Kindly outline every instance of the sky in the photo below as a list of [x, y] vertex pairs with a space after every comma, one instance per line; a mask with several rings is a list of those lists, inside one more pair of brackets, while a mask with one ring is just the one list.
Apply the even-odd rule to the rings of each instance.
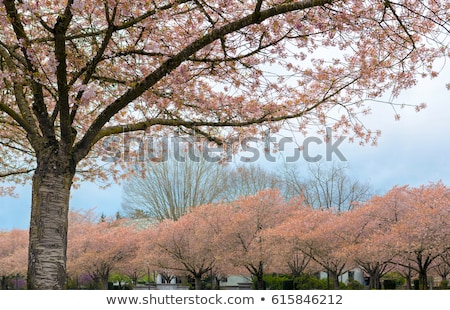
[[[423, 80], [418, 85], [402, 94], [396, 101], [397, 103], [414, 104], [426, 103], [428, 108], [416, 113], [413, 108], [406, 108], [398, 111], [402, 117], [399, 121], [395, 121], [393, 109], [387, 105], [380, 105], [374, 108], [372, 114], [363, 118], [364, 124], [374, 130], [379, 129], [382, 133], [377, 146], [361, 146], [356, 143], [349, 143], [348, 138], [339, 145], [339, 150], [347, 160], [341, 163], [348, 167], [347, 172], [352, 178], [369, 182], [375, 193], [382, 194], [396, 185], [404, 185], [417, 186], [440, 181], [450, 186], [450, 94], [445, 85], [450, 82], [450, 68], [446, 67], [447, 72], [443, 72], [439, 77], [432, 80]], [[121, 211], [121, 204], [122, 188], [118, 185], [114, 185], [106, 189], [101, 189], [94, 184], [84, 182], [79, 189], [73, 190], [70, 205], [71, 209], [94, 209], [97, 213], [112, 216]], [[27, 229], [29, 225], [31, 198], [31, 186], [19, 186], [16, 191], [20, 198], [0, 197], [0, 230]], [[316, 146], [317, 155], [325, 155], [324, 144]], [[301, 158], [298, 165], [302, 165], [306, 162]], [[341, 161], [335, 156], [334, 161]]]

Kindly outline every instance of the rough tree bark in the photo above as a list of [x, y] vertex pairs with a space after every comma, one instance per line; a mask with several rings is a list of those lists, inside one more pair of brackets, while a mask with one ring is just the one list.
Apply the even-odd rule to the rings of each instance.
[[35, 173], [33, 177], [32, 190], [32, 202], [30, 226], [30, 236], [28, 278], [28, 289], [60, 289], [65, 287], [66, 283], [66, 256], [67, 246], [68, 212], [70, 192], [75, 170], [74, 165], [70, 163], [66, 156], [60, 156], [57, 148], [47, 148], [47, 156], [43, 156], [39, 162]]

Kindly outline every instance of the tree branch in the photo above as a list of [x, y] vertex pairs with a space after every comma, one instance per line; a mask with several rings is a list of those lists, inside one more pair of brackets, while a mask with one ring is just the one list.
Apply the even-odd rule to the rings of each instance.
[[53, 124], [51, 122], [44, 100], [43, 88], [41, 84], [36, 81], [32, 76], [34, 74], [38, 72], [30, 59], [27, 47], [29, 46], [30, 42], [27, 36], [19, 14], [16, 9], [14, 0], [5, 0], [3, 1], [8, 18], [13, 28], [21, 50], [24, 56], [26, 63], [26, 67], [30, 74], [30, 81], [34, 99], [33, 102], [33, 110], [39, 122], [40, 129], [46, 140], [44, 144], [51, 142], [55, 142], [56, 138]]
[[70, 7], [73, 3], [73, 0], [69, 0], [64, 11], [64, 15], [60, 15], [57, 20], [54, 30], [55, 42], [55, 57], [57, 61], [57, 67], [56, 71], [58, 92], [57, 109], [59, 110], [61, 131], [61, 140], [64, 146], [68, 147], [72, 140], [71, 135], [72, 135], [69, 112], [69, 89], [67, 81], [67, 66], [66, 43], [66, 33], [69, 25], [72, 19], [72, 15]]
[[305, 9], [317, 6], [321, 6], [333, 2], [332, 0], [304, 0], [304, 1], [284, 3], [262, 11], [257, 16], [251, 14], [229, 23], [219, 28], [211, 30], [209, 33], [199, 38], [184, 48], [180, 52], [164, 62], [161, 66], [148, 75], [144, 80], [126, 92], [103, 110], [87, 131], [85, 135], [78, 143], [75, 159], [77, 161], [81, 160], [89, 151], [95, 142], [98, 141], [99, 134], [105, 124], [116, 114], [171, 72], [195, 53], [210, 44], [226, 35], [281, 14]]
[[[13, 86], [6, 83], [8, 87], [14, 89], [15, 98], [20, 111], [23, 115], [20, 115], [4, 103], [0, 101], [0, 110], [4, 111], [7, 114], [16, 122], [32, 137], [37, 137], [38, 135], [33, 125], [34, 123], [34, 119], [25, 99], [23, 91], [23, 85], [15, 82]], [[6, 65], [10, 70], [16, 69], [12, 60], [8, 51], [2, 46], [0, 46], [0, 54], [5, 61]]]
[[[97, 66], [103, 58], [104, 53], [110, 42], [113, 34], [117, 30], [113, 23], [116, 13], [116, 7], [113, 11], [113, 16], [111, 17], [107, 16], [108, 24], [108, 28], [105, 35], [101, 45], [94, 58], [72, 78], [70, 85], [73, 85], [80, 76], [85, 73], [85, 76], [82, 82], [83, 85], [86, 85], [90, 81], [94, 74]], [[76, 117], [78, 106], [77, 102], [81, 99], [84, 93], [84, 89], [78, 92], [75, 100], [75, 104], [71, 111], [70, 120], [71, 125]]]
[[17, 170], [10, 172], [6, 172], [0, 173], [0, 178], [3, 178], [11, 176], [19, 175], [23, 174], [27, 174], [34, 171], [35, 169], [36, 168], [31, 168], [29, 169], [25, 169]]
[[386, 7], [390, 10], [401, 27], [407, 35], [413, 47], [413, 49], [416, 49], [415, 42], [415, 41], [410, 33], [409, 33], [408, 29], [404, 24], [400, 17], [399, 17], [397, 13], [392, 5], [391, 1], [387, 0], [385, 0], [384, 3]]
[[[339, 93], [344, 89], [355, 83], [357, 79], [355, 78], [333, 91], [327, 91], [325, 95], [316, 103], [305, 109], [295, 113], [276, 116], [269, 112], [259, 117], [241, 121], [240, 120], [220, 121], [193, 121], [171, 118], [154, 118], [139, 122], [128, 124], [105, 127], [100, 131], [94, 142], [95, 143], [107, 136], [123, 133], [140, 131], [144, 131], [153, 126], [158, 125], [177, 127], [184, 127], [197, 130], [200, 130], [199, 127], [244, 127], [271, 122], [277, 122], [301, 117], [306, 114], [312, 111]], [[210, 142], [215, 140], [210, 136]], [[221, 141], [218, 138], [217, 141]]]
[[2, 111], [6, 113], [8, 115], [22, 127], [25, 131], [29, 132], [33, 132], [30, 125], [17, 113], [12, 109], [8, 106], [2, 102], [0, 102], [0, 111]]

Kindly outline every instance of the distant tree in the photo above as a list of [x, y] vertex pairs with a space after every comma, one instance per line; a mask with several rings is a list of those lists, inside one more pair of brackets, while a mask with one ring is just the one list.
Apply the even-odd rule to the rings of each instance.
[[436, 272], [441, 278], [441, 282], [443, 286], [447, 285], [448, 287], [448, 277], [450, 274], [450, 251], [447, 251], [447, 252], [443, 254], [435, 261], [434, 265]]
[[349, 211], [341, 216], [346, 217], [348, 225], [351, 228], [353, 240], [344, 246], [346, 251], [357, 267], [364, 271], [369, 277], [369, 283], [368, 285], [370, 289], [381, 289], [381, 279], [385, 274], [393, 269], [391, 262], [397, 252], [394, 244], [391, 243], [389, 237], [391, 226], [382, 225], [380, 220], [373, 214], [373, 208], [366, 206], [363, 208]]
[[221, 237], [222, 251], [227, 258], [236, 268], [235, 270], [244, 270], [250, 273], [256, 280], [256, 289], [264, 289], [264, 283], [263, 278], [264, 274], [272, 269], [276, 263], [275, 257], [278, 249], [277, 244], [273, 242], [273, 238], [264, 236], [266, 231], [273, 228], [291, 215], [291, 208], [286, 202], [278, 190], [268, 189], [249, 196], [243, 197], [229, 203], [233, 208], [234, 212], [231, 217], [231, 221], [224, 227], [224, 231]]
[[181, 217], [178, 221], [166, 220], [160, 223], [157, 226], [148, 228], [148, 234], [151, 238], [146, 242], [146, 250], [141, 255], [145, 256], [158, 272], [180, 275], [190, 275], [195, 281], [195, 289], [201, 289], [201, 279], [210, 274], [218, 261], [224, 255], [223, 251], [223, 247], [219, 245], [218, 240], [222, 230], [230, 220], [232, 209], [228, 206], [210, 204], [196, 207]]
[[117, 220], [113, 222], [92, 222], [84, 221], [71, 225], [68, 236], [69, 236], [68, 244], [70, 245], [68, 253], [68, 273], [76, 277], [83, 273], [88, 274], [94, 282], [98, 284], [100, 288], [107, 289], [109, 278], [112, 273], [127, 266], [128, 270], [132, 268], [129, 263], [134, 257], [139, 245], [137, 241], [137, 232], [133, 226], [125, 220]]
[[223, 201], [232, 201], [237, 199], [241, 196], [255, 195], [260, 191], [268, 189], [275, 189], [280, 187], [281, 181], [275, 173], [259, 165], [252, 164], [230, 165], [224, 165], [210, 161], [201, 154], [192, 155], [193, 150], [182, 154], [183, 161], [178, 157], [169, 155], [164, 161], [158, 162], [149, 161], [142, 165], [135, 165], [135, 174], [124, 185], [122, 207], [128, 216], [134, 218], [147, 218], [157, 221], [168, 219], [177, 220], [191, 208], [201, 205]]
[[279, 189], [281, 180], [277, 176], [275, 173], [257, 164], [244, 163], [236, 166], [229, 170], [228, 185], [226, 191], [226, 200], [231, 201], [238, 199], [241, 196], [245, 197], [246, 196], [255, 195], [261, 191], [271, 189]]
[[26, 274], [28, 241], [28, 232], [25, 230], [14, 229], [7, 232], [0, 232], [0, 277], [1, 289], [6, 289], [7, 283], [7, 278], [16, 277], [18, 274], [22, 276]]
[[[428, 278], [428, 274], [435, 262], [450, 252], [450, 189], [440, 182], [413, 188], [411, 187], [405, 188], [405, 203], [409, 207], [403, 218], [396, 223], [390, 235], [396, 241], [398, 253], [399, 254], [393, 262], [397, 265], [411, 268], [419, 275], [419, 284], [421, 289], [426, 289], [429, 287]], [[390, 208], [387, 203], [384, 208]]]
[[297, 166], [285, 166], [279, 176], [283, 181], [285, 194], [287, 197], [302, 196], [305, 204], [315, 209], [331, 209], [337, 212], [347, 211], [353, 208], [355, 203], [359, 203], [364, 201], [372, 195], [372, 190], [369, 183], [352, 179], [346, 172], [346, 167], [334, 163], [330, 166], [320, 163], [310, 164], [305, 172], [299, 171]]
[[333, 289], [339, 289], [339, 276], [351, 268], [352, 262], [345, 248], [349, 241], [349, 230], [340, 230], [343, 226], [341, 217], [330, 210], [319, 210], [307, 208], [303, 208], [284, 223], [280, 229], [290, 236], [294, 235], [296, 238], [298, 249], [311, 258], [316, 263], [321, 266], [322, 270], [327, 272], [329, 283]]
[[191, 208], [200, 205], [215, 202], [225, 198], [228, 184], [227, 179], [228, 172], [226, 166], [208, 160], [200, 155], [193, 158], [186, 152], [181, 160], [171, 154], [166, 160], [159, 162], [148, 161], [142, 166], [136, 165], [135, 174], [124, 185], [122, 207], [128, 216], [135, 218], [149, 218], [156, 221], [162, 221], [166, 219], [177, 220]]

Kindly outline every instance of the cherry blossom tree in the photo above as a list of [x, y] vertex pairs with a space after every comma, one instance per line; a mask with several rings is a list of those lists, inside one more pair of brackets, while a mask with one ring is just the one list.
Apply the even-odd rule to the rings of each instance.
[[407, 189], [407, 203], [409, 207], [408, 211], [403, 219], [396, 224], [391, 234], [394, 239], [398, 240], [398, 248], [399, 254], [396, 263], [405, 267], [409, 266], [415, 270], [419, 277], [419, 284], [422, 289], [428, 288], [428, 273], [435, 261], [439, 259], [450, 251], [450, 189], [440, 182], [419, 186], [421, 187]]
[[381, 289], [381, 277], [387, 272], [393, 269], [391, 263], [392, 259], [396, 256], [397, 252], [391, 238], [389, 238], [391, 226], [383, 225], [382, 220], [378, 215], [380, 211], [379, 206], [370, 200], [353, 210], [341, 215], [346, 218], [347, 225], [352, 231], [352, 241], [345, 245], [346, 253], [349, 253], [349, 257], [355, 262], [355, 265], [362, 269], [369, 277], [369, 289]]
[[307, 255], [301, 250], [296, 237], [289, 235], [284, 234], [277, 229], [277, 227], [272, 231], [271, 231], [266, 234], [268, 238], [272, 238], [277, 248], [276, 253], [273, 257], [274, 263], [277, 271], [281, 273], [290, 274], [294, 277], [298, 277], [306, 273], [311, 270], [311, 257]]
[[[303, 197], [301, 196], [290, 199], [287, 203], [292, 209], [289, 217], [288, 217], [277, 225], [264, 231], [264, 238], [268, 238], [276, 247], [275, 251], [276, 255], [273, 256], [273, 260], [278, 272], [289, 274], [292, 274], [295, 278], [306, 272], [306, 270], [311, 270], [310, 266], [315, 262], [311, 262], [311, 257], [305, 254], [301, 246], [302, 244], [296, 232], [298, 228], [296, 226], [297, 226], [304, 221], [300, 219], [303, 216], [307, 216], [307, 213], [302, 211], [305, 206]], [[290, 225], [295, 226], [296, 229], [291, 229]]]
[[0, 275], [1, 289], [5, 289], [7, 284], [7, 278], [15, 277], [15, 281], [17, 281], [17, 274], [22, 277], [26, 274], [28, 239], [28, 232], [25, 230], [14, 229], [7, 232], [0, 232]]
[[[182, 0], [157, 1], [79, 0], [56, 1], [2, 0], [0, 7], [0, 145], [0, 175], [5, 182], [32, 182], [32, 208], [30, 224], [28, 283], [29, 289], [62, 289], [66, 282], [66, 260], [69, 200], [71, 187], [84, 180], [102, 180], [128, 172], [113, 164], [130, 156], [115, 144], [127, 139], [161, 136], [182, 132], [204, 137], [208, 141], [219, 144], [269, 128], [274, 132], [287, 120], [299, 119], [295, 127], [305, 131], [313, 121], [328, 126], [333, 119], [334, 128], [346, 134], [350, 132], [363, 143], [372, 142], [378, 131], [366, 129], [358, 117], [370, 110], [370, 104], [387, 92], [394, 98], [403, 90], [414, 85], [420, 76], [435, 76], [433, 61], [447, 53], [444, 42], [448, 33], [449, 2], [440, 0], [418, 0], [398, 3], [384, 0], [339, 0], [253, 1], [217, 0], [213, 2]], [[108, 171], [99, 159], [112, 163]], [[334, 51], [329, 58], [325, 50]]]
[[313, 209], [303, 205], [302, 208], [298, 209], [292, 216], [277, 227], [276, 231], [280, 232], [280, 236], [285, 236], [291, 240], [295, 240], [296, 248], [313, 261], [320, 266], [322, 271], [326, 271], [330, 283], [334, 289], [339, 289], [339, 276], [354, 266], [347, 250], [347, 245], [353, 243], [352, 229], [346, 225], [342, 215], [334, 213], [329, 209]]
[[408, 201], [407, 186], [395, 186], [383, 195], [373, 197], [365, 203], [361, 204], [358, 209], [352, 212], [351, 221], [359, 234], [359, 238], [355, 244], [349, 245], [352, 259], [358, 264], [358, 266], [368, 274], [370, 278], [369, 283], [369, 288], [381, 288], [381, 278], [383, 274], [394, 269], [403, 273], [406, 277], [408, 283], [411, 283], [410, 272], [408, 268], [400, 268], [393, 263], [398, 256], [398, 248], [399, 240], [395, 238], [392, 232], [394, 228], [406, 215], [409, 211]]
[[435, 260], [433, 266], [436, 272], [441, 278], [441, 283], [446, 284], [448, 287], [448, 277], [450, 274], [450, 251], [447, 251], [447, 253], [445, 253]]
[[236, 267], [236, 272], [243, 269], [255, 277], [256, 281], [257, 289], [264, 289], [263, 278], [264, 274], [274, 268], [278, 248], [272, 238], [266, 236], [265, 232], [273, 228], [289, 217], [292, 210], [291, 206], [286, 203], [279, 191], [270, 189], [261, 191], [254, 195], [243, 197], [230, 203], [234, 210], [228, 225], [223, 229], [225, 230], [221, 236], [221, 243], [225, 254], [228, 260]]
[[339, 221], [338, 217], [339, 216], [328, 211], [322, 211], [321, 215], [315, 219], [320, 221], [316, 227], [304, 236], [304, 242], [306, 253], [327, 272], [327, 276], [331, 282], [333, 289], [340, 289], [339, 276], [355, 267], [344, 248], [348, 244], [348, 240], [344, 232], [340, 231], [340, 226], [335, 223]]
[[147, 252], [142, 254], [160, 273], [166, 273], [178, 275], [190, 275], [195, 281], [195, 289], [201, 289], [201, 280], [212, 272], [221, 256], [221, 248], [217, 243], [223, 227], [229, 220], [230, 208], [226, 206], [210, 204], [212, 205], [206, 205], [198, 206], [183, 216], [177, 221], [167, 220], [154, 227], [148, 228], [152, 231], [151, 239], [148, 239]]
[[449, 205], [449, 189], [442, 182], [425, 185], [415, 188], [407, 186], [397, 186], [393, 188], [384, 195], [374, 197], [350, 214], [353, 218], [352, 222], [354, 227], [358, 227], [358, 242], [351, 246], [352, 257], [371, 277], [375, 282], [370, 286], [380, 287], [379, 280], [383, 272], [393, 268], [405, 275], [409, 288], [412, 274], [418, 274], [422, 289], [427, 287], [427, 273], [433, 266], [435, 262], [443, 257], [449, 250], [449, 232], [450, 226], [448, 221]]
[[[374, 245], [382, 246], [377, 250], [385, 250], [384, 254], [377, 251], [376, 262], [380, 254], [383, 262], [387, 261], [382, 257], [386, 257], [391, 265], [393, 270], [402, 275], [406, 280], [406, 285], [408, 289], [412, 289], [412, 279], [415, 273], [412, 268], [411, 262], [406, 262], [402, 264], [398, 264], [399, 258], [399, 239], [395, 238], [392, 232], [394, 228], [406, 215], [409, 210], [407, 192], [408, 186], [395, 186], [384, 195], [373, 197], [365, 207], [370, 219], [377, 225], [379, 233], [370, 238]], [[377, 283], [381, 274], [374, 274], [373, 279], [375, 285], [382, 285]], [[367, 262], [365, 259], [361, 262], [367, 266]], [[373, 267], [378, 267], [379, 262]], [[374, 271], [378, 268], [370, 268]], [[387, 256], [382, 255], [387, 254]]]
[[83, 222], [77, 225], [71, 225], [69, 232], [68, 272], [77, 277], [82, 273], [89, 274], [92, 280], [96, 283], [103, 289], [107, 289], [109, 278], [112, 272], [125, 269], [129, 271], [134, 269], [128, 264], [135, 256], [138, 247], [137, 238], [137, 232], [134, 226], [124, 220], [119, 221], [94, 223], [88, 222]]

